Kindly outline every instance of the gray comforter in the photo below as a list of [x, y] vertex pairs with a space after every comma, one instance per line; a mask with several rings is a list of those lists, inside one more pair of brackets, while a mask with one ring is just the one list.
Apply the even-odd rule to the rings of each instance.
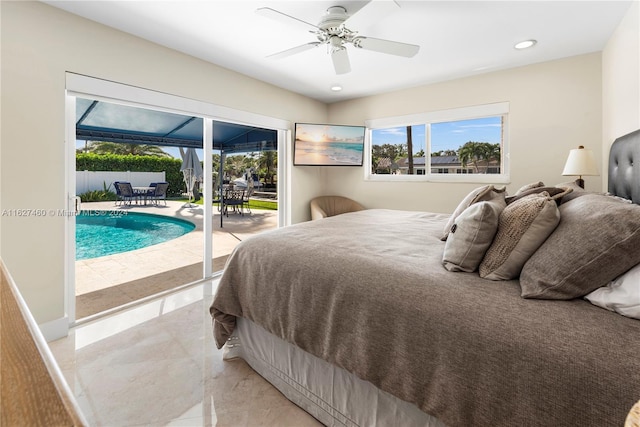
[[230, 257], [211, 308], [216, 343], [220, 349], [233, 330], [236, 316], [246, 317], [272, 333], [317, 356], [346, 369], [382, 389], [417, 406], [451, 426], [622, 426], [629, 410], [640, 397], [640, 322], [594, 306], [583, 300], [562, 301], [522, 300], [518, 280], [497, 282], [480, 279], [477, 273], [447, 272], [441, 265], [444, 243], [439, 240], [447, 215], [389, 210], [367, 210], [295, 225], [259, 235], [241, 243]]

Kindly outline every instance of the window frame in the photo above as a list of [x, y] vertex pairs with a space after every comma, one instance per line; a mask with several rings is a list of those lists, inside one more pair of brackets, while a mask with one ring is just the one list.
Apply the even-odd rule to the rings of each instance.
[[[488, 104], [456, 108], [444, 110], [407, 115], [366, 120], [365, 124], [367, 128], [365, 140], [364, 176], [365, 181], [394, 182], [450, 182], [473, 183], [495, 183], [506, 184], [510, 183], [509, 119], [509, 101]], [[501, 151], [501, 174], [485, 174], [463, 173], [459, 174], [445, 173], [439, 174], [431, 172], [431, 161], [425, 162], [425, 174], [404, 175], [372, 174], [372, 130], [419, 125], [425, 125], [425, 155], [430, 156], [431, 150], [431, 132], [430, 125], [434, 123], [458, 121], [483, 118], [503, 116], [503, 137]]]

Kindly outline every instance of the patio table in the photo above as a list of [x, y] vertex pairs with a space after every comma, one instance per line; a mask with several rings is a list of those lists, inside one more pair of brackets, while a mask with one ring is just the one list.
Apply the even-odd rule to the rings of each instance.
[[[138, 199], [142, 197], [146, 206], [147, 203], [147, 197], [149, 193], [156, 189], [154, 188], [156, 187], [144, 186], [135, 186], [137, 187], [132, 187], [134, 194], [136, 194]], [[137, 205], [137, 201], [136, 199], [136, 203]]]

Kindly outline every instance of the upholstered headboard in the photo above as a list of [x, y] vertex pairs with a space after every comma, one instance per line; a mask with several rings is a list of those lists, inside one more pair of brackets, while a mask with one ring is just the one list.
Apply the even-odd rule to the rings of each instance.
[[618, 196], [630, 199], [636, 204], [640, 204], [640, 129], [629, 134], [623, 136], [616, 139], [611, 147], [610, 152], [608, 178], [608, 191]]

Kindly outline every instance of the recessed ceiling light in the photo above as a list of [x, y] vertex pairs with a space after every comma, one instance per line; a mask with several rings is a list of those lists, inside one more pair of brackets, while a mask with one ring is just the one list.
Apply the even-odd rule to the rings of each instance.
[[537, 41], [533, 39], [529, 39], [531, 40], [527, 40], [519, 42], [520, 43], [515, 44], [514, 48], [517, 49], [522, 50], [520, 49], [525, 49], [529, 48], [533, 46], [537, 43]]
[[343, 89], [341, 85], [335, 84], [330, 87], [331, 91], [338, 92], [342, 90]]

